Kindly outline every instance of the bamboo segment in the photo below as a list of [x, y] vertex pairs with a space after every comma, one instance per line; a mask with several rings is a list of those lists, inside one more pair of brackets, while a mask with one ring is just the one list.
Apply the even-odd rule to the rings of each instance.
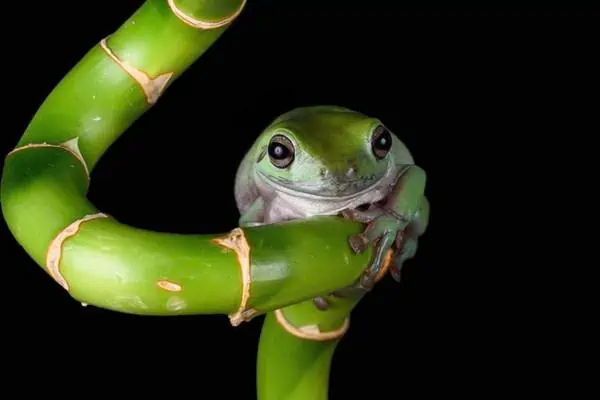
[[[350, 255], [345, 238], [361, 229], [359, 224], [335, 218], [322, 218], [234, 230], [230, 233], [189, 235], [148, 231], [125, 225], [98, 210], [86, 199], [87, 177], [80, 161], [69, 152], [57, 147], [44, 146], [11, 153], [5, 161], [2, 185], [2, 203], [4, 216], [16, 239], [33, 258], [41, 266], [78, 301], [121, 312], [156, 315], [225, 313], [231, 316], [234, 326], [255, 315], [303, 300], [349, 284], [360, 274], [370, 254]], [[323, 267], [337, 264], [341, 260], [347, 260], [338, 268]], [[242, 240], [235, 243], [236, 234]]]

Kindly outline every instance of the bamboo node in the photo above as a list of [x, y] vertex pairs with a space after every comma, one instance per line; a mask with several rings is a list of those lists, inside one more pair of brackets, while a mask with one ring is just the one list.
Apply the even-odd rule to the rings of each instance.
[[197, 19], [192, 16], [187, 14], [177, 7], [174, 0], [168, 0], [168, 4], [170, 8], [176, 17], [183, 22], [188, 25], [194, 28], [207, 30], [219, 28], [231, 23], [235, 19], [240, 15], [246, 4], [247, 0], [243, 0], [240, 6], [234, 13], [229, 16], [217, 21], [209, 21]]
[[237, 326], [253, 317], [256, 312], [252, 309], [246, 310], [251, 293], [250, 253], [250, 247], [241, 228], [235, 228], [225, 236], [213, 239], [213, 242], [236, 252], [239, 265], [241, 270], [242, 292], [240, 305], [237, 311], [233, 314], [229, 316], [230, 322], [232, 326]]
[[60, 263], [62, 255], [62, 247], [65, 240], [75, 235], [79, 230], [82, 223], [99, 218], [107, 218], [108, 216], [103, 213], [97, 213], [88, 215], [87, 215], [73, 222], [56, 235], [48, 247], [46, 258], [46, 268], [55, 281], [61, 285], [65, 290], [69, 291], [69, 286], [62, 274], [60, 270]]
[[335, 330], [327, 332], [322, 332], [316, 324], [307, 325], [299, 327], [295, 326], [286, 319], [282, 309], [278, 309], [274, 311], [276, 319], [280, 326], [286, 331], [292, 335], [301, 339], [316, 341], [326, 341], [338, 339], [342, 337], [346, 333], [349, 328], [349, 317], [346, 317], [342, 326]]
[[68, 152], [80, 161], [85, 171], [86, 175], [89, 180], [90, 174], [89, 169], [85, 160], [80, 150], [78, 142], [79, 137], [73, 137], [75, 138], [66, 141], [60, 144], [53, 144], [44, 142], [42, 143], [30, 143], [16, 148], [9, 152], [7, 156], [17, 152], [32, 148], [56, 148], [64, 150]]
[[117, 57], [113, 51], [108, 47], [107, 38], [103, 38], [100, 43], [101, 47], [107, 55], [139, 84], [146, 98], [147, 102], [151, 105], [156, 103], [164, 91], [168, 83], [173, 76], [173, 72], [163, 73], [154, 78], [150, 78], [148, 74], [132, 66], [128, 62]]

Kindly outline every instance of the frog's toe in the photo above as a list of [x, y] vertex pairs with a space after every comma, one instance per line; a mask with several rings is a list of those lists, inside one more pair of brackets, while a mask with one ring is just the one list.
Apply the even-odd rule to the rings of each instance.
[[356, 234], [349, 237], [348, 242], [352, 250], [356, 253], [360, 253], [364, 252], [369, 244], [369, 240], [367, 236], [365, 234], [359, 233], [360, 234]]

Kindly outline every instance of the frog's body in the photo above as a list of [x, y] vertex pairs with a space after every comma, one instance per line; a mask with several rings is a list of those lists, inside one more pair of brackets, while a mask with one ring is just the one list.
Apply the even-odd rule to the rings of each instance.
[[[263, 131], [241, 162], [235, 181], [235, 198], [241, 214], [240, 226], [267, 224], [296, 219], [304, 219], [319, 215], [344, 215], [369, 223], [364, 234], [351, 238], [350, 243], [356, 251], [362, 251], [366, 245], [380, 238], [376, 253], [362, 286], [369, 288], [383, 261], [384, 254], [396, 240], [398, 233], [407, 231], [409, 240], [416, 242], [417, 236], [423, 233], [428, 219], [429, 206], [424, 194], [425, 172], [416, 165], [406, 146], [377, 119], [342, 107], [332, 106], [315, 106], [295, 109], [278, 117]], [[402, 251], [396, 260], [401, 260]]]

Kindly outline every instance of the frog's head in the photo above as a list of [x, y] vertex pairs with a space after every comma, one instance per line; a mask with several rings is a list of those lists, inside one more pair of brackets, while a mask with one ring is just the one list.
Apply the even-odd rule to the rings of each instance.
[[392, 134], [380, 120], [342, 107], [332, 106], [314, 106], [297, 108], [278, 117], [263, 131], [257, 142], [255, 158], [257, 173], [265, 182], [276, 190], [288, 192], [298, 196], [306, 195], [316, 197], [352, 197], [360, 194], [377, 184], [384, 176], [395, 171], [399, 164], [412, 162], [409, 152], [400, 140]]

